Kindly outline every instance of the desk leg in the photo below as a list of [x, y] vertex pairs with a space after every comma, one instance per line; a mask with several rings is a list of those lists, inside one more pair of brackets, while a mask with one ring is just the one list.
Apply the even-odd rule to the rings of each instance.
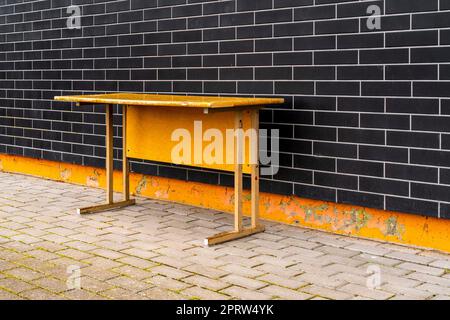
[[258, 229], [264, 231], [264, 226], [259, 223], [259, 183], [260, 178], [259, 171], [260, 170], [259, 163], [259, 110], [253, 110], [251, 116], [251, 128], [257, 133], [252, 141], [251, 150], [253, 163], [251, 165], [251, 227], [254, 229]]
[[[78, 214], [84, 214], [100, 212], [123, 207], [134, 204], [135, 200], [130, 200], [129, 197], [123, 201], [115, 203], [113, 197], [113, 127], [113, 105], [106, 105], [106, 186], [106, 202], [105, 204], [89, 207], [78, 209]], [[125, 176], [125, 172], [126, 170], [127, 182], [128, 185], [128, 160], [126, 163], [126, 166], [124, 162], [124, 178]], [[126, 127], [126, 111], [124, 111], [124, 130]], [[124, 133], [124, 141], [127, 139]], [[124, 149], [125, 156], [126, 158], [126, 150]], [[126, 142], [124, 142], [125, 146]], [[125, 187], [125, 181], [124, 184]]]
[[107, 181], [106, 192], [106, 204], [112, 204], [114, 200], [113, 199], [113, 140], [113, 105], [106, 105], [106, 177]]
[[237, 111], [235, 114], [235, 128], [236, 132], [235, 155], [234, 159], [235, 159], [234, 186], [234, 218], [235, 232], [237, 233], [242, 231], [243, 224], [242, 209], [242, 203], [243, 181], [243, 169], [242, 165], [243, 161], [243, 139], [244, 139], [242, 130], [243, 128], [243, 122], [242, 111]]
[[129, 175], [129, 163], [127, 153], [127, 113], [128, 107], [127, 105], [123, 105], [123, 128], [122, 132], [123, 142], [122, 146], [123, 152], [122, 150], [123, 156], [122, 160], [123, 164], [123, 201], [127, 201], [130, 200], [130, 196]]
[[243, 227], [242, 210], [242, 198], [243, 182], [242, 161], [244, 153], [244, 141], [245, 137], [242, 131], [243, 126], [242, 111], [235, 112], [235, 128], [238, 132], [236, 136], [235, 159], [235, 189], [234, 194], [235, 208], [234, 213], [235, 222], [234, 231], [220, 233], [214, 236], [205, 239], [204, 243], [208, 246], [222, 243], [233, 240], [239, 239], [265, 230], [264, 226], [258, 223], [259, 199], [259, 139], [259, 112], [256, 110], [251, 110], [251, 128], [256, 131], [256, 135], [252, 138], [250, 149], [253, 154], [251, 158], [254, 162], [252, 165], [251, 176], [251, 193], [252, 197], [251, 202], [251, 211], [252, 221], [250, 227]]

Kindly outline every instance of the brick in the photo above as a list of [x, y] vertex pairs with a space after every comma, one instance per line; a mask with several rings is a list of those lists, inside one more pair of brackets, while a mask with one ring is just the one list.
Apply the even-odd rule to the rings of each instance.
[[283, 299], [292, 300], [306, 300], [312, 297], [311, 295], [293, 290], [274, 285], [272, 285], [261, 289], [260, 290], [260, 291], [273, 296], [274, 297], [279, 297]]
[[17, 294], [24, 291], [33, 289], [36, 287], [24, 281], [18, 279], [10, 278], [6, 278], [4, 279], [0, 279], [0, 288], [1, 288], [10, 292]]
[[377, 49], [370, 49], [368, 50], [362, 50], [360, 54], [360, 63], [367, 64], [373, 64], [408, 63], [409, 61], [409, 55], [407, 49], [381, 49], [383, 50]]
[[117, 286], [130, 291], [134, 293], [147, 289], [151, 286], [149, 285], [137, 280], [123, 276], [119, 276], [111, 279], [107, 281], [110, 285]]
[[37, 286], [45, 289], [53, 293], [58, 294], [62, 293], [68, 290], [69, 289], [67, 286], [66, 282], [59, 280], [47, 277], [43, 278], [33, 281], [33, 284]]
[[154, 267], [151, 269], [152, 273], [156, 274], [160, 274], [171, 278], [177, 279], [181, 279], [186, 277], [190, 275], [191, 274], [187, 272], [182, 270], [162, 265], [160, 266]]
[[16, 265], [7, 261], [3, 260], [0, 260], [0, 272], [3, 272], [8, 270], [13, 269], [17, 266]]
[[228, 274], [228, 272], [219, 269], [208, 267], [201, 265], [199, 265], [193, 264], [182, 269], [188, 271], [186, 272], [190, 272], [203, 275], [204, 276], [215, 279], [222, 277]]
[[187, 289], [186, 289], [181, 292], [183, 295], [188, 297], [191, 299], [214, 300], [225, 300], [229, 299], [229, 297], [223, 294], [212, 291], [197, 287], [192, 287]]
[[13, 294], [7, 291], [1, 290], [0, 291], [0, 299], [5, 300], [21, 300], [23, 299], [19, 296]]
[[[344, 284], [346, 282], [339, 279], [334, 278], [334, 279], [321, 272], [322, 273], [313, 273], [307, 272], [301, 275], [300, 275], [295, 278], [297, 280], [327, 288], [334, 289]], [[303, 288], [300, 289], [303, 290]]]
[[65, 292], [64, 295], [67, 298], [73, 300], [106, 300], [106, 298], [99, 295], [94, 294], [87, 291], [76, 290], [72, 290], [72, 291]]
[[117, 273], [111, 272], [113, 271], [108, 271], [101, 268], [97, 268], [96, 266], [90, 266], [86, 267], [81, 270], [81, 274], [84, 276], [88, 276], [97, 280], [104, 281], [117, 277]]
[[446, 269], [450, 270], [450, 260], [437, 260], [430, 263], [429, 262], [429, 266], [434, 267]]
[[234, 286], [233, 286], [220, 291], [222, 292], [236, 298], [246, 300], [267, 300], [272, 298], [273, 297], [269, 294], [263, 293], [252, 290], [248, 290], [240, 287]]
[[384, 256], [389, 257], [405, 261], [421, 264], [428, 264], [435, 259], [431, 258], [422, 256], [415, 254], [408, 253], [406, 252], [393, 251], [386, 254]]
[[20, 280], [27, 281], [35, 280], [42, 277], [44, 275], [29, 269], [23, 268], [14, 268], [16, 269], [11, 269], [6, 272], [6, 274], [16, 278]]
[[222, 280], [229, 283], [243, 287], [248, 289], [253, 290], [259, 289], [266, 286], [266, 284], [260, 281], [249, 278], [247, 278], [242, 276], [236, 275], [231, 274], [224, 277]]
[[316, 22], [316, 34], [328, 34], [353, 33], [358, 31], [359, 27], [359, 21], [354, 19], [347, 19], [345, 20], [340, 20], [320, 21]]
[[135, 294], [131, 291], [120, 288], [113, 288], [108, 290], [101, 293], [102, 295], [107, 297], [111, 299], [120, 300], [146, 300], [146, 298], [142, 295]]
[[136, 249], [146, 250], [148, 251], [160, 248], [161, 247], [157, 244], [151, 242], [141, 241], [134, 241], [129, 244], [133, 247], [138, 248]]
[[[389, 47], [420, 46], [429, 46], [438, 44], [438, 31], [414, 31], [412, 32], [395, 32], [386, 34], [386, 46]], [[413, 21], [413, 25], [418, 24], [421, 22]], [[417, 76], [417, 79], [419, 79], [423, 76]], [[416, 80], [416, 77], [411, 78]], [[403, 74], [400, 71], [399, 74]]]
[[263, 281], [268, 283], [271, 284], [284, 287], [295, 290], [306, 285], [308, 283], [307, 282], [292, 278], [278, 276], [273, 274], [267, 274], [265, 275], [256, 279], [262, 281]]
[[144, 291], [140, 292], [140, 294], [148, 299], [157, 300], [180, 300], [185, 299], [185, 296], [169, 291], [158, 288], [151, 288]]
[[128, 244], [125, 244], [118, 242], [107, 240], [100, 240], [102, 241], [98, 241], [96, 244], [104, 249], [109, 250], [117, 251], [121, 251], [126, 249], [130, 247]]
[[401, 261], [400, 260], [383, 257], [364, 253], [359, 255], [354, 259], [360, 259], [367, 262], [371, 263], [380, 264], [380, 265], [392, 267], [397, 265], [401, 263]]
[[156, 265], [154, 262], [146, 260], [139, 258], [128, 256], [116, 260], [119, 262], [126, 264], [142, 269], [147, 269], [152, 267]]
[[136, 248], [130, 248], [120, 251], [123, 252], [125, 254], [139, 258], [144, 259], [151, 259], [158, 256], [159, 255], [153, 252], [140, 249]]
[[430, 267], [422, 265], [417, 264], [415, 263], [405, 262], [397, 266], [400, 268], [417, 272], [419, 272], [431, 275], [438, 276], [442, 275], [445, 271], [439, 268]]
[[354, 284], [348, 284], [341, 287], [340, 286], [339, 290], [342, 291], [352, 294], [357, 295], [368, 298], [384, 300], [392, 297], [396, 294], [374, 289], [370, 289], [364, 286], [362, 286]]
[[[88, 253], [80, 251], [73, 249], [65, 249], [67, 250], [58, 251], [57, 254], [63, 256], [65, 256], [73, 259], [80, 260], [86, 259], [92, 257], [92, 255]], [[53, 255], [54, 257], [56, 256], [54, 255]]]
[[323, 298], [337, 300], [351, 299], [354, 295], [330, 289], [329, 288], [323, 287], [316, 285], [311, 285], [301, 289], [301, 291]]
[[183, 268], [193, 263], [181, 260], [180, 260], [174, 257], [164, 256], [160, 256], [153, 259], [154, 262], [172, 266], [178, 268]]
[[431, 294], [450, 295], [450, 290], [448, 287], [444, 287], [440, 285], [436, 285], [427, 283], [426, 284], [422, 284], [416, 287], [416, 289], [421, 290], [425, 290], [429, 292]]
[[438, 1], [432, 1], [425, 3], [419, 0], [411, 0], [413, 1], [401, 0], [398, 1], [394, 0], [388, 0], [386, 4], [386, 12], [389, 14], [407, 12], [433, 11], [438, 9]]
[[450, 285], [450, 279], [445, 279], [447, 278], [432, 275], [424, 273], [418, 272], [414, 272], [407, 275], [408, 278], [416, 280], [433, 284], [444, 285]]
[[263, 273], [259, 271], [252, 268], [248, 268], [240, 265], [230, 264], [227, 265], [220, 268], [223, 270], [234, 274], [242, 275], [241, 276], [253, 278], [262, 275]]
[[227, 283], [225, 281], [226, 278], [223, 279], [224, 281], [212, 279], [198, 275], [197, 275], [192, 276], [187, 278], [184, 278], [183, 281], [191, 284], [211, 290], [216, 291], [218, 291], [227, 287], [231, 285]]
[[450, 296], [442, 295], [438, 295], [434, 297], [433, 296], [432, 300], [450, 300]]
[[24, 297], [27, 299], [36, 300], [65, 300], [64, 296], [57, 295], [41, 289], [33, 289], [35, 290], [26, 291], [20, 294]]
[[110, 269], [120, 267], [122, 264], [118, 262], [113, 261], [106, 258], [100, 257], [94, 257], [83, 260], [86, 262], [99, 268], [106, 269]]

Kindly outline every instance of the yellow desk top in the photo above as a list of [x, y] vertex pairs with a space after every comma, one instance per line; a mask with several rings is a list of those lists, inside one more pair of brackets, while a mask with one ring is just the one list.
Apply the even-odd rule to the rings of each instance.
[[230, 108], [250, 106], [261, 107], [268, 105], [279, 104], [285, 103], [283, 98], [256, 98], [234, 97], [200, 96], [170, 95], [143, 94], [125, 93], [113, 93], [111, 94], [79, 95], [77, 96], [55, 96], [54, 99], [60, 101], [97, 104], [114, 104], [138, 106], [188, 107], [189, 108]]

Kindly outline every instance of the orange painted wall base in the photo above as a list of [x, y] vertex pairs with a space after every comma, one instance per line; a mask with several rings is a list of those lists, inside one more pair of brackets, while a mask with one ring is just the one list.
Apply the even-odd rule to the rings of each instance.
[[[430, 248], [450, 252], [450, 220], [446, 220], [409, 214], [400, 213], [300, 198], [293, 196], [284, 196], [265, 193], [261, 193], [260, 207], [261, 217], [264, 219], [346, 235]], [[232, 188], [151, 176], [133, 173], [130, 177], [131, 190], [134, 194], [155, 199], [171, 201], [233, 213], [233, 202], [234, 192]], [[105, 187], [105, 170], [96, 168], [8, 155], [0, 155], [0, 171], [25, 174], [71, 183], [95, 187]], [[121, 191], [121, 172], [115, 172], [115, 180], [114, 190]], [[250, 193], [245, 193], [244, 211], [248, 214], [250, 207]]]

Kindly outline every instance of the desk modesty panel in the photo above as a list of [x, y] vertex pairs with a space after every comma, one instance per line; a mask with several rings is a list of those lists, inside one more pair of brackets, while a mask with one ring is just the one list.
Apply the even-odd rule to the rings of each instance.
[[[204, 114], [201, 109], [165, 107], [152, 107], [128, 106], [127, 119], [127, 153], [129, 158], [185, 165], [195, 167], [225, 171], [234, 172], [234, 135], [235, 116], [233, 111], [227, 111]], [[250, 155], [250, 139], [246, 137], [244, 141], [243, 156], [243, 173], [251, 174]], [[242, 111], [242, 129], [251, 136], [251, 123], [250, 110]]]

